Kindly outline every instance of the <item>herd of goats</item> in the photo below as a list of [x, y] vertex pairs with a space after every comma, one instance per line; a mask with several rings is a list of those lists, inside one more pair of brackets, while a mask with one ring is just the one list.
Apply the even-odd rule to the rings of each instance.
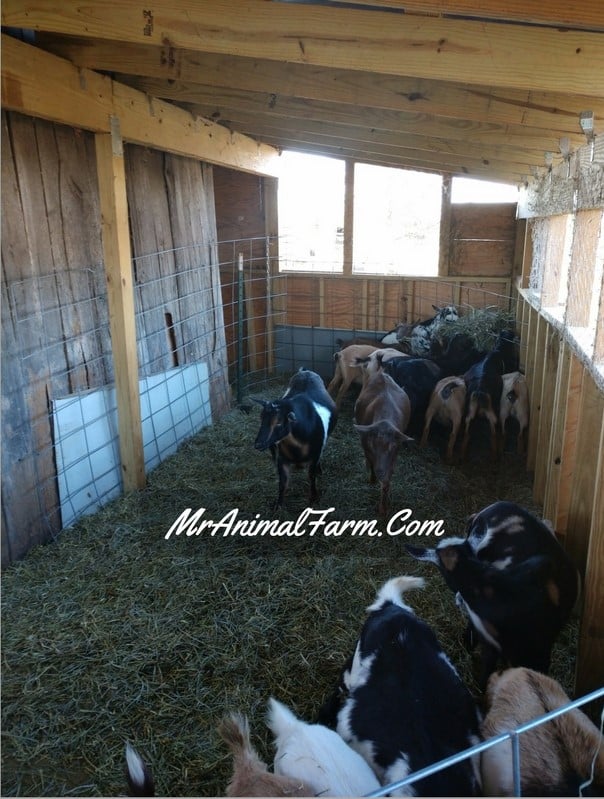
[[[435, 548], [406, 546], [413, 559], [436, 566], [467, 620], [465, 643], [470, 650], [479, 645], [482, 653], [479, 683], [485, 694], [480, 708], [432, 630], [407, 604], [406, 593], [423, 586], [422, 577], [404, 575], [387, 580], [370, 604], [356, 644], [333, 691], [311, 724], [302, 720], [275, 698], [269, 700], [267, 723], [274, 737], [275, 753], [272, 771], [260, 758], [251, 744], [248, 721], [241, 713], [224, 717], [218, 731], [233, 754], [233, 775], [226, 789], [226, 796], [363, 796], [383, 792], [399, 796], [513, 796], [515, 788], [510, 739], [457, 762], [453, 756], [571, 702], [559, 684], [548, 675], [553, 644], [580, 602], [580, 575], [548, 524], [513, 502], [499, 500], [470, 517], [465, 537], [440, 539]], [[519, 369], [514, 331], [500, 331], [490, 352], [480, 352], [460, 333], [438, 348], [433, 332], [457, 311], [449, 307], [405, 335], [413, 347], [409, 354], [387, 346], [389, 341], [349, 344], [336, 354], [336, 373], [327, 390], [320, 375], [303, 368], [293, 375], [282, 398], [262, 402], [260, 429], [254, 446], [259, 450], [270, 450], [277, 467], [279, 486], [276, 507], [282, 506], [292, 465], [308, 465], [311, 505], [318, 497], [316, 482], [321, 454], [336, 422], [340, 402], [353, 381], [362, 385], [354, 406], [354, 426], [360, 436], [371, 478], [381, 483], [380, 513], [386, 513], [389, 483], [398, 449], [408, 438], [406, 430], [418, 424], [425, 445], [433, 418], [452, 426], [446, 456], [450, 461], [461, 424], [466, 421], [460, 456], [465, 456], [471, 422], [481, 414], [489, 421], [493, 454], [499, 451], [506, 418], [514, 415], [519, 424], [519, 447], [529, 418], [526, 383]], [[520, 787], [523, 795], [542, 796], [604, 795], [604, 748], [601, 732], [580, 710], [574, 709], [520, 735]], [[133, 748], [127, 747], [129, 795], [153, 795], [153, 774]], [[412, 774], [451, 757], [454, 763], [402, 785]]]

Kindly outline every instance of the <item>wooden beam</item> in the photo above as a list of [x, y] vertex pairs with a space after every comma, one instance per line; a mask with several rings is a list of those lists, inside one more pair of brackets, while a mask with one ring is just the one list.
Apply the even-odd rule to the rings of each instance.
[[107, 297], [115, 376], [118, 417], [119, 441], [123, 487], [126, 492], [145, 487], [145, 472], [141, 420], [133, 284], [123, 148], [115, 119], [112, 134], [97, 133], [95, 137], [98, 181], [102, 222], [102, 235], [107, 286]]
[[332, 0], [332, 2], [355, 3], [379, 8], [400, 9], [409, 14], [423, 13], [452, 16], [474, 17], [505, 21], [526, 22], [534, 24], [593, 30], [604, 30], [604, 8], [599, 0], [584, 0], [580, 3], [570, 4], [561, 0], [550, 1], [546, 4], [539, 0], [481, 0], [480, 5], [473, 0], [448, 0], [444, 1], [424, 0]]
[[416, 16], [369, 10], [351, 10], [322, 6], [264, 2], [260, 0], [221, 0], [200, 4], [179, 0], [158, 0], [147, 14], [128, 0], [114, 0], [108, 13], [107, 2], [82, 4], [77, 0], [63, 0], [58, 6], [55, 0], [5, 0], [2, 6], [2, 24], [6, 26], [158, 46], [167, 45], [203, 51], [338, 68], [471, 83], [479, 75], [482, 84], [528, 89], [604, 96], [604, 50], [599, 33], [486, 22]]
[[292, 120], [343, 126], [398, 133], [405, 131], [423, 137], [451, 139], [462, 142], [472, 139], [491, 145], [509, 145], [542, 151], [548, 148], [556, 151], [562, 131], [576, 147], [583, 145], [585, 140], [578, 126], [578, 116], [560, 119], [557, 125], [552, 124], [548, 127], [531, 126], [508, 122], [493, 122], [465, 117], [461, 106], [457, 116], [435, 115], [433, 119], [428, 119], [423, 111], [414, 106], [398, 111], [377, 108], [369, 103], [365, 105], [306, 99], [298, 96], [276, 95], [268, 91], [253, 92], [231, 88], [217, 88], [207, 85], [134, 78], [123, 74], [121, 80], [150, 95], [209, 110], [210, 118], [249, 122], [262, 116], [266, 125], [272, 117], [282, 127]]
[[347, 158], [345, 165], [345, 193], [344, 198], [343, 265], [343, 272], [347, 275], [352, 275], [353, 271], [354, 210], [354, 162]]
[[287, 63], [194, 51], [163, 46], [157, 47], [102, 40], [85, 40], [42, 34], [37, 37], [41, 46], [84, 68], [114, 72], [117, 63], [121, 72], [137, 78], [157, 79], [162, 82], [177, 81], [185, 85], [227, 90], [267, 94], [278, 100], [294, 97], [309, 100], [350, 105], [354, 108], [370, 107], [376, 109], [426, 114], [491, 124], [524, 126], [580, 135], [579, 113], [587, 108], [594, 111], [596, 119], [604, 119], [604, 102], [591, 96], [499, 88], [474, 83], [466, 84], [400, 76], [360, 72], [303, 64]]
[[160, 100], [151, 100], [139, 91], [116, 83], [89, 70], [81, 70], [60, 58], [2, 34], [2, 103], [4, 108], [95, 132], [110, 133], [110, 119], [119, 118], [123, 140], [257, 174], [277, 176], [279, 171], [278, 153], [274, 148], [228, 130], [208, 120], [196, 119], [190, 113]]

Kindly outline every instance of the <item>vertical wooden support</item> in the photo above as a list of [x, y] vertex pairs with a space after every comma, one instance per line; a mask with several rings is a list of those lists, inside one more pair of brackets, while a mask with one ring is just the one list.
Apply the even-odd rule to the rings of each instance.
[[528, 224], [526, 219], [520, 219], [516, 221], [515, 230], [515, 241], [512, 274], [514, 278], [518, 277], [522, 286], [524, 267], [526, 257], [527, 239], [527, 232]]
[[273, 371], [275, 367], [274, 314], [275, 310], [273, 298], [275, 293], [274, 286], [282, 284], [278, 277], [278, 260], [279, 256], [278, 239], [278, 179], [266, 177], [263, 180], [263, 191], [266, 244], [266, 305], [267, 311], [266, 334], [266, 365], [269, 372]]
[[580, 696], [603, 685], [604, 681], [604, 504], [604, 425], [601, 425], [600, 432], [594, 495], [584, 581], [584, 606], [579, 635], [575, 690], [576, 695]]
[[556, 530], [562, 535], [566, 535], [568, 531], [568, 520], [573, 476], [577, 455], [577, 431], [579, 418], [584, 367], [575, 355], [571, 354], [569, 367], [568, 388], [565, 400], [564, 427], [562, 446], [559, 483], [555, 515]]
[[442, 186], [441, 214], [440, 225], [438, 276], [448, 276], [451, 254], [451, 197], [452, 179], [450, 175], [443, 175]]
[[530, 277], [532, 266], [532, 257], [533, 253], [532, 240], [532, 236], [529, 224], [525, 222], [525, 228], [523, 244], [521, 280], [520, 286], [524, 289], [529, 288], [530, 284]]
[[133, 282], [123, 148], [116, 119], [111, 134], [100, 133], [95, 136], [97, 171], [99, 186], [102, 223], [102, 235], [108, 295], [108, 306], [115, 374], [121, 468], [124, 490], [129, 491], [142, 488], [145, 484], [145, 473], [142, 437]]
[[518, 292], [518, 301], [516, 319], [516, 329], [520, 337], [519, 358], [519, 366], [522, 371], [526, 372], [528, 345], [528, 324], [530, 309], [529, 303], [524, 298], [520, 292]]
[[560, 347], [556, 375], [556, 381], [552, 411], [551, 433], [547, 458], [548, 464], [548, 478], [546, 483], [543, 504], [543, 516], [552, 522], [557, 533], [561, 536], [562, 532], [558, 525], [557, 513], [566, 417], [566, 407], [569, 385], [571, 358], [571, 352], [566, 342], [562, 341]]
[[533, 497], [538, 504], [543, 504], [550, 471], [549, 453], [552, 431], [552, 420], [560, 346], [560, 335], [554, 327], [547, 325], [545, 337], [545, 355], [543, 366], [540, 407], [537, 436], [535, 470], [533, 488]]
[[[601, 452], [596, 448], [601, 439], [601, 433], [604, 420], [604, 396], [587, 370], [584, 370], [581, 391], [581, 398], [578, 417], [575, 466], [572, 475], [572, 483], [568, 519], [568, 525], [566, 549], [581, 572], [585, 571], [595, 496], [594, 477], [598, 469]], [[597, 532], [597, 537], [601, 537], [602, 529]]]
[[352, 275], [353, 267], [353, 246], [354, 204], [354, 161], [350, 160], [346, 160], [345, 165], [345, 183], [344, 206], [344, 229], [343, 252], [343, 273], [346, 275]]
[[531, 422], [529, 426], [529, 439], [527, 455], [527, 469], [533, 470], [535, 466], [539, 425], [545, 342], [546, 321], [532, 308], [529, 324], [529, 351], [527, 361], [527, 379], [529, 383], [529, 393]]

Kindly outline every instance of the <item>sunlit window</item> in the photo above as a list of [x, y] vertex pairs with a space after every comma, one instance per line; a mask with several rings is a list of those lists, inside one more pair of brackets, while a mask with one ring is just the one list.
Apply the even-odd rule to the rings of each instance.
[[278, 205], [280, 240], [280, 269], [291, 270], [327, 272], [341, 272], [343, 268], [345, 161], [287, 151], [282, 154], [281, 174], [279, 180]]
[[407, 275], [438, 275], [440, 226], [442, 194], [442, 179], [440, 175], [356, 163], [354, 177], [354, 209], [353, 272], [366, 274]]
[[517, 187], [510, 184], [467, 178], [454, 177], [452, 181], [451, 196], [451, 203], [466, 203], [517, 203], [519, 192]]

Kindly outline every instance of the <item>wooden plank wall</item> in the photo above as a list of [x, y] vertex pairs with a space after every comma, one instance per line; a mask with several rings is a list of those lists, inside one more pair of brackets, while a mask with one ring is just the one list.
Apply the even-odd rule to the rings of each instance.
[[533, 492], [535, 501], [543, 506], [543, 517], [551, 520], [559, 538], [583, 575], [584, 602], [579, 641], [576, 692], [579, 696], [604, 684], [604, 515], [604, 393], [590, 366], [585, 364], [571, 342], [566, 339], [562, 327], [542, 315], [529, 301], [530, 293], [520, 290], [518, 294], [517, 318], [522, 320], [522, 349], [526, 351], [526, 373], [529, 384], [531, 417], [527, 468], [534, 472]]
[[[60, 532], [61, 526], [52, 435], [50, 400], [113, 383], [114, 372], [108, 322], [94, 134], [10, 112], [2, 112], [2, 354], [2, 564], [22, 557], [30, 548]], [[212, 168], [197, 161], [129, 145], [127, 150], [128, 186], [133, 252], [137, 266], [136, 283], [144, 313], [139, 320], [139, 358], [142, 374], [151, 374], [178, 365], [207, 359], [212, 380], [210, 392], [213, 414], [221, 414], [230, 404], [217, 251]], [[172, 321], [172, 338], [166, 325], [167, 313]]]

